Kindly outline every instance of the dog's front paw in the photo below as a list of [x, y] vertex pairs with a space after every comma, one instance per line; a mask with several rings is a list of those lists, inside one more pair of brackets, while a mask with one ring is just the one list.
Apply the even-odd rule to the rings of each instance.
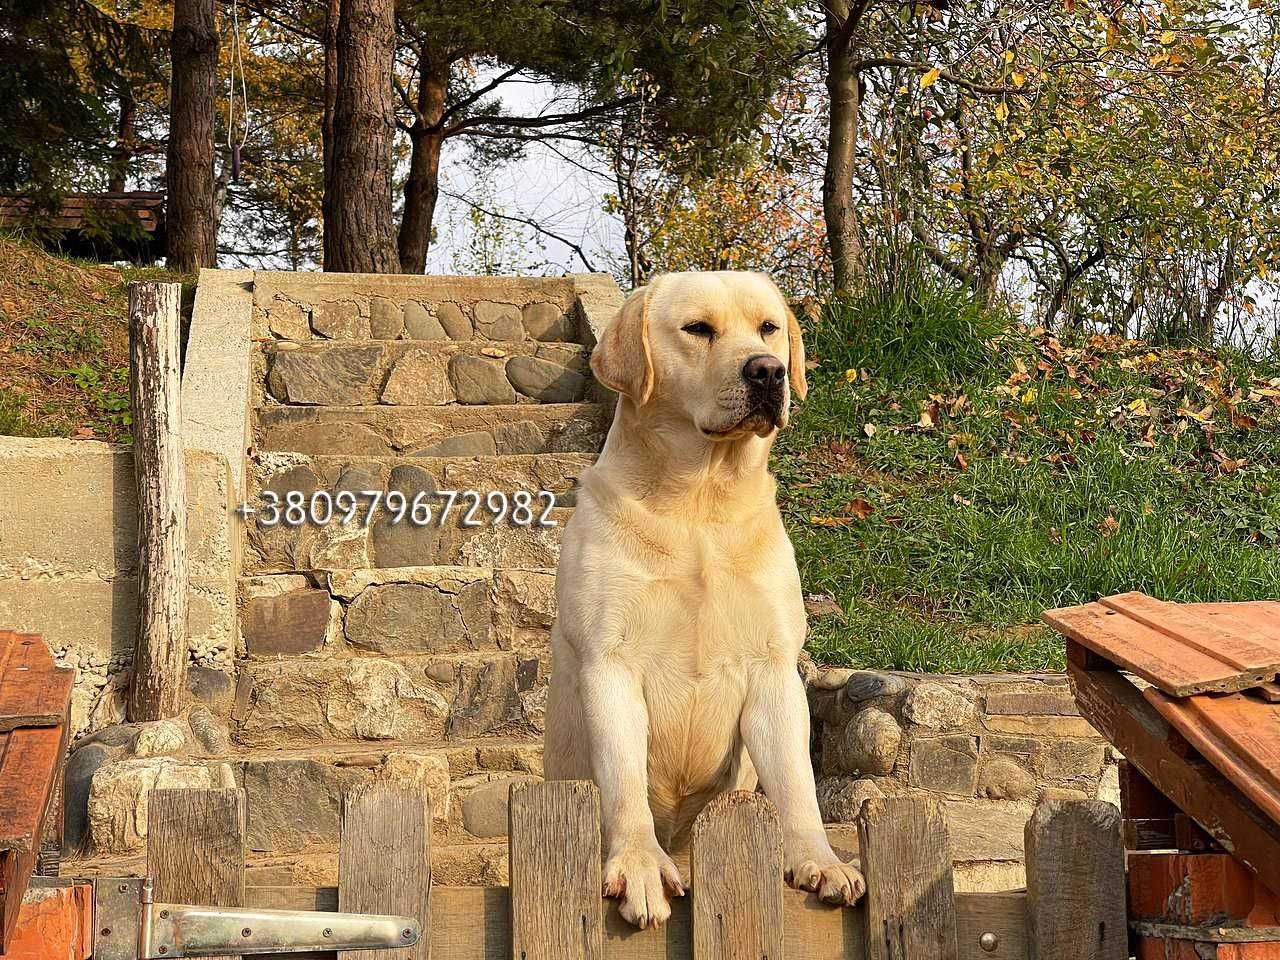
[[864, 894], [866, 887], [865, 879], [860, 870], [860, 862], [856, 860], [849, 863], [841, 862], [833, 856], [829, 859], [804, 859], [786, 869], [786, 880], [795, 888], [816, 893], [821, 900], [832, 905], [850, 906], [856, 903]]
[[685, 888], [679, 870], [667, 854], [656, 846], [625, 846], [610, 854], [604, 866], [603, 896], [619, 899], [619, 912], [626, 921], [641, 929], [662, 924], [670, 917], [671, 911], [667, 896], [684, 896]]

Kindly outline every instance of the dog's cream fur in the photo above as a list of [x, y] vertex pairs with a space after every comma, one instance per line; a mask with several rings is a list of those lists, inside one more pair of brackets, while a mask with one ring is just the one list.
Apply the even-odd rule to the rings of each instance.
[[[753, 407], [742, 372], [745, 359], [767, 353], [785, 363], [790, 385], [803, 400], [806, 386], [800, 329], [774, 284], [762, 274], [726, 272], [664, 275], [630, 296], [591, 357], [596, 378], [622, 395], [599, 462], [583, 474], [573, 517], [566, 526], [557, 576], [558, 615], [552, 634], [553, 666], [547, 713], [545, 763], [548, 779], [593, 779], [601, 793], [606, 894], [620, 898], [623, 917], [642, 928], [670, 916], [667, 894], [683, 894], [683, 880], [668, 853], [682, 846], [699, 811], [717, 793], [760, 785], [781, 814], [788, 880], [832, 903], [853, 904], [865, 889], [861, 873], [835, 856], [823, 831], [810, 761], [807, 701], [796, 666], [807, 628], [794, 552], [781, 521], [767, 460], [777, 426], [785, 425], [788, 403], [785, 383], [779, 410], [767, 418]], [[699, 321], [711, 327], [715, 336], [683, 329]]]

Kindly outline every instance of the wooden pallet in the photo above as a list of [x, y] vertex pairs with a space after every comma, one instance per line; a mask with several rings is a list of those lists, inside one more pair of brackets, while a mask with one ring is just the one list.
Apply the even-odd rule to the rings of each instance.
[[1234, 692], [1275, 682], [1280, 669], [1280, 605], [1269, 602], [1256, 607], [1251, 604], [1180, 605], [1157, 600], [1140, 593], [1126, 593], [1104, 598], [1096, 603], [1046, 611], [1043, 619], [1074, 642], [1109, 662], [1136, 675], [1176, 698], [1207, 692]]
[[46, 824], [67, 744], [70, 699], [74, 673], [55, 666], [42, 639], [36, 635], [0, 630], [0, 954], [11, 943], [24, 893], [38, 860], [43, 830]]

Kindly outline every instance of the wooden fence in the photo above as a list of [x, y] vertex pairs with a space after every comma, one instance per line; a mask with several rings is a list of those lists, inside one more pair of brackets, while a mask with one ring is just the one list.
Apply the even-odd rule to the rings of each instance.
[[358, 789], [344, 801], [338, 887], [246, 887], [244, 880], [244, 804], [240, 790], [160, 790], [150, 794], [148, 857], [157, 900], [289, 909], [338, 910], [416, 916], [425, 933], [416, 947], [368, 953], [309, 954], [309, 960], [646, 960], [1028, 960], [1121, 960], [1129, 955], [1125, 913], [1124, 854], [1118, 810], [1096, 800], [1043, 802], [1027, 825], [1027, 892], [956, 894], [947, 826], [936, 800], [895, 796], [866, 802], [858, 833], [869, 893], [855, 909], [836, 909], [784, 886], [780, 824], [773, 806], [760, 794], [736, 793], [717, 798], [699, 817], [692, 836], [690, 894], [674, 902], [672, 919], [661, 928], [636, 930], [622, 920], [612, 902], [602, 900], [598, 795], [589, 782], [557, 782], [513, 785], [510, 806], [510, 888], [430, 886], [430, 811], [425, 797], [392, 784], [376, 783]]

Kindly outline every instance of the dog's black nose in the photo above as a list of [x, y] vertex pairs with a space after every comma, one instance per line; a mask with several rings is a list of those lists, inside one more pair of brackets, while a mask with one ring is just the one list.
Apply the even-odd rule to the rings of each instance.
[[742, 375], [749, 385], [765, 388], [782, 383], [786, 376], [786, 367], [779, 359], [771, 355], [756, 355], [747, 359], [742, 369]]

